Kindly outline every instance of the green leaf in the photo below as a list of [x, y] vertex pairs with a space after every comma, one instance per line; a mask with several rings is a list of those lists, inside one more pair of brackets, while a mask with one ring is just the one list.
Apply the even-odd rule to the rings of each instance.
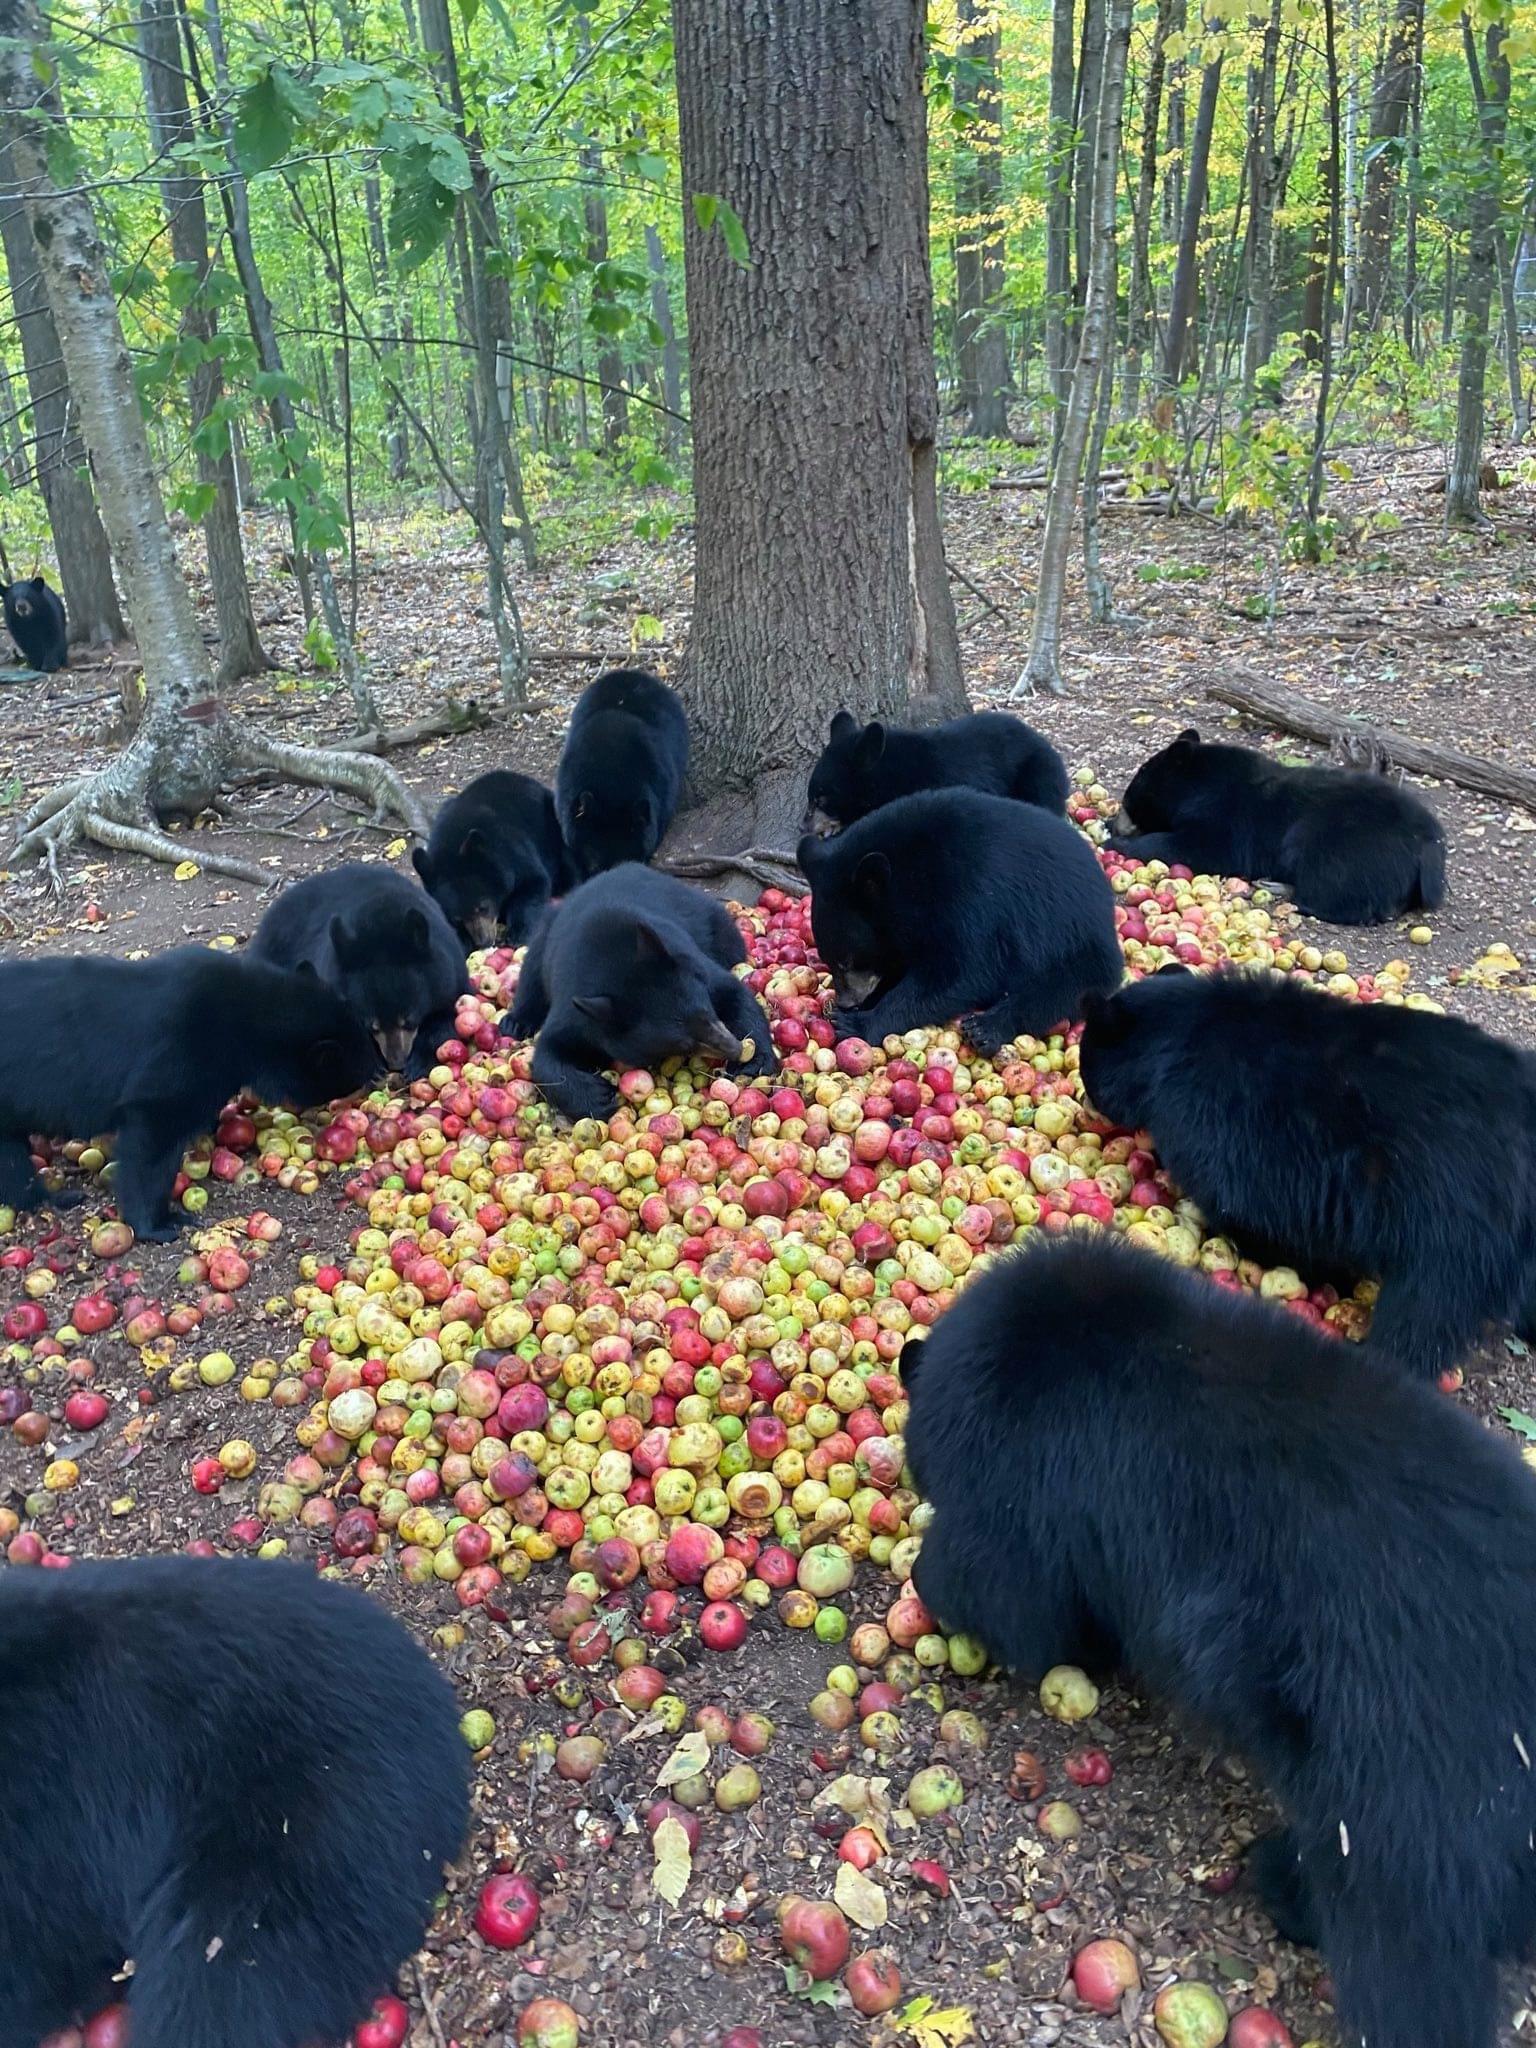
[[469, 190], [473, 182], [473, 171], [467, 151], [457, 136], [445, 133], [433, 137], [428, 149], [428, 166], [430, 173], [440, 185], [455, 193]]
[[668, 166], [664, 157], [648, 152], [640, 152], [635, 159], [635, 167], [639, 176], [654, 182], [664, 182], [668, 173]]
[[214, 483], [183, 486], [173, 495], [173, 504], [192, 522], [199, 522], [209, 514], [217, 498], [218, 490]]
[[406, 272], [421, 267], [443, 242], [457, 207], [457, 193], [432, 173], [427, 146], [421, 146], [388, 160], [393, 181], [388, 222], [388, 240]]
[[1536, 1441], [1536, 1419], [1516, 1408], [1498, 1408], [1497, 1413], [1515, 1432], [1532, 1441]]
[[235, 153], [241, 168], [247, 175], [255, 175], [271, 168], [288, 154], [293, 138], [293, 120], [278, 91], [270, 70], [242, 92], [238, 101], [235, 126]]
[[289, 71], [282, 66], [274, 65], [270, 74], [275, 93], [279, 101], [296, 122], [309, 122], [317, 119], [322, 111], [317, 97]]
[[711, 227], [716, 219], [720, 203], [714, 195], [696, 192], [692, 197], [693, 210], [698, 226], [705, 232]]
[[590, 306], [587, 316], [587, 323], [595, 333], [606, 336], [613, 336], [624, 332], [631, 322], [631, 315], [628, 309], [611, 301], [597, 300]]
[[722, 200], [718, 204], [718, 217], [729, 255], [740, 266], [749, 266], [751, 259], [750, 248], [747, 236], [739, 217], [729, 205]]
[[302, 382], [285, 371], [258, 370], [250, 379], [251, 389], [258, 398], [269, 400], [281, 394], [291, 397], [300, 397], [305, 388]]

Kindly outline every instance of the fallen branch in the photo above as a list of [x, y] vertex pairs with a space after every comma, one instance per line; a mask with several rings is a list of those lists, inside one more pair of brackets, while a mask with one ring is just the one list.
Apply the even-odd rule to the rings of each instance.
[[466, 705], [452, 701], [399, 727], [378, 729], [334, 742], [337, 751], [376, 755], [441, 737], [454, 736], [484, 727], [490, 723], [490, 712], [472, 698]]
[[1000, 605], [987, 595], [969, 575], [958, 567], [952, 560], [947, 560], [946, 565], [949, 574], [976, 598], [992, 614], [1001, 617], [1006, 615], [1006, 607]]
[[[1031, 491], [1049, 489], [1053, 474], [1049, 469], [1016, 477], [998, 477], [989, 480], [988, 489], [995, 491], [1018, 490]], [[1100, 486], [1110, 483], [1125, 481], [1129, 473], [1123, 469], [1101, 471], [1097, 480]]]
[[1207, 683], [1205, 694], [1282, 730], [1328, 745], [1342, 744], [1366, 750], [1367, 755], [1412, 772], [1446, 780], [1464, 788], [1519, 804], [1536, 814], [1536, 774], [1510, 765], [1487, 761], [1443, 744], [1428, 742], [1332, 710], [1307, 697], [1243, 671], [1229, 671], [1222, 680]]
[[707, 881], [738, 873], [757, 884], [760, 889], [772, 887], [797, 896], [808, 893], [804, 879], [792, 854], [769, 848], [752, 847], [733, 854], [703, 853], [655, 863], [661, 870], [684, 880]]

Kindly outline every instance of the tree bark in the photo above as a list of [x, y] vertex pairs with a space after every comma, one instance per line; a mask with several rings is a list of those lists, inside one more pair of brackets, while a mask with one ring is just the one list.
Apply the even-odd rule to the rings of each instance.
[[1446, 497], [1446, 517], [1449, 524], [1474, 525], [1483, 521], [1480, 500], [1486, 371], [1496, 266], [1499, 201], [1499, 163], [1506, 130], [1512, 73], [1504, 48], [1505, 33], [1502, 23], [1492, 23], [1485, 30], [1485, 66], [1480, 64], [1470, 21], [1462, 15], [1462, 37], [1478, 115], [1480, 158], [1472, 189], [1459, 373], [1456, 435]]
[[1000, 27], [989, 0], [958, 0], [958, 20], [961, 39], [956, 54], [954, 99], [971, 117], [955, 146], [955, 199], [957, 218], [955, 250], [957, 399], [968, 415], [968, 433], [986, 440], [1007, 436], [1008, 347], [1001, 316], [1003, 277], [1002, 103], [998, 68]]
[[1082, 471], [1113, 326], [1115, 300], [1117, 184], [1133, 0], [1110, 0], [1096, 128], [1098, 154], [1092, 189], [1093, 245], [1078, 351], [1046, 513], [1029, 658], [1013, 692], [1014, 699], [1027, 697], [1040, 687], [1062, 695], [1059, 652], [1067, 563]]
[[1097, 127], [1106, 42], [1105, 0], [1083, 0], [1080, 47], [1075, 92], [1074, 118], [1077, 137], [1073, 215], [1075, 234], [1074, 300], [1080, 308], [1085, 298], [1094, 245], [1093, 191], [1097, 167]]
[[1346, 312], [1348, 333], [1373, 329], [1379, 320], [1389, 281], [1395, 197], [1399, 171], [1397, 145], [1404, 132], [1415, 89], [1416, 57], [1423, 24], [1423, 0], [1397, 0], [1388, 27], [1372, 95], [1362, 201], [1357, 230], [1353, 301]]
[[[923, 0], [793, 0], [745, 10], [673, 0], [683, 177], [696, 508], [696, 576], [692, 637], [681, 676], [694, 738], [685, 839], [727, 850], [787, 843], [803, 811], [806, 773], [823, 746], [831, 713], [844, 706], [859, 717], [948, 716], [967, 708], [937, 512], [931, 280], [928, 267]], [[718, 225], [701, 226], [695, 201], [702, 194], [732, 206], [746, 230], [749, 261], [734, 260]]]
[[648, 265], [651, 277], [651, 299], [652, 317], [661, 333], [662, 394], [669, 413], [663, 425], [668, 453], [677, 454], [681, 437], [683, 396], [682, 385], [682, 353], [677, 336], [668, 283], [665, 252], [660, 233], [654, 224], [647, 223], [645, 230]]
[[107, 539], [96, 504], [74, 405], [25, 207], [20, 195], [9, 139], [0, 142], [0, 228], [31, 403], [34, 452], [29, 466], [43, 495], [58, 566], [71, 644], [102, 645], [126, 638]]
[[1281, 23], [1281, 0], [1271, 0], [1258, 66], [1250, 78], [1250, 190], [1247, 247], [1247, 294], [1242, 364], [1242, 391], [1245, 404], [1252, 404], [1258, 370], [1268, 357], [1272, 318], [1273, 284], [1273, 225], [1283, 165], [1276, 134], [1276, 89]]
[[1068, 344], [1072, 262], [1071, 245], [1075, 77], [1074, 0], [1053, 0], [1047, 143], [1046, 229], [1046, 357], [1049, 382], [1056, 409], [1052, 443], [1060, 436], [1060, 410], [1067, 394], [1071, 358]]
[[159, 181], [174, 261], [198, 282], [182, 317], [182, 333], [197, 345], [197, 357], [187, 382], [198, 482], [213, 495], [201, 522], [220, 637], [219, 685], [223, 686], [262, 672], [271, 665], [259, 639], [251, 605], [228, 428], [220, 416], [224, 385], [217, 343], [217, 316], [206, 294], [212, 264], [202, 178], [178, 166], [174, 152], [196, 139], [181, 51], [180, 0], [144, 0], [135, 25], [152, 142], [160, 162]]
[[1134, 418], [1139, 408], [1142, 367], [1152, 341], [1153, 294], [1150, 262], [1153, 214], [1157, 185], [1159, 131], [1164, 88], [1167, 39], [1173, 27], [1176, 0], [1158, 0], [1145, 85], [1141, 95], [1142, 133], [1137, 187], [1133, 205], [1132, 244], [1121, 411], [1124, 418]]
[[1318, 332], [1318, 384], [1308, 481], [1306, 553], [1315, 560], [1320, 552], [1318, 521], [1322, 501], [1333, 366], [1333, 322], [1339, 282], [1343, 203], [1338, 182], [1342, 160], [1340, 89], [1335, 0], [1322, 0], [1329, 146], [1327, 161], [1329, 179], [1326, 258]]
[[[584, 210], [587, 233], [587, 252], [593, 275], [591, 303], [594, 310], [613, 308], [615, 301], [603, 278], [609, 259], [609, 236], [602, 153], [598, 145], [590, 141], [582, 147], [580, 159], [584, 175]], [[600, 385], [604, 448], [613, 451], [629, 431], [625, 360], [623, 351], [613, 334], [599, 332], [596, 368]], [[586, 17], [580, 17], [584, 31]]]
[[[240, 721], [214, 696], [200, 629], [175, 555], [111, 284], [109, 260], [83, 188], [57, 186], [49, 165], [62, 158], [59, 112], [37, 85], [49, 76], [48, 36], [34, 0], [0, 0], [0, 114], [10, 120], [16, 173], [30, 217], [44, 283], [97, 484], [103, 520], [126, 590], [144, 670], [144, 711], [131, 744], [105, 769], [48, 794], [30, 813], [8, 859], [46, 858], [56, 881], [58, 851], [81, 836], [162, 858], [181, 859], [190, 849], [157, 829], [153, 817], [200, 809], [238, 771], [262, 768], [369, 796], [379, 812], [391, 807], [414, 830], [425, 831], [422, 809], [385, 762], [277, 742]], [[201, 866], [265, 881], [263, 871], [198, 845]]]
[[1175, 271], [1165, 332], [1161, 373], [1164, 388], [1174, 390], [1182, 378], [1195, 301], [1198, 272], [1200, 229], [1205, 206], [1211, 144], [1220, 87], [1223, 58], [1219, 53], [1205, 65], [1184, 181], [1184, 195]]

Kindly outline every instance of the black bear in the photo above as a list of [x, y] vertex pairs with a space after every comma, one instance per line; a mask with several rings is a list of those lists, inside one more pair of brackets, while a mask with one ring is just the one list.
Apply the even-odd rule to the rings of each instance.
[[190, 946], [137, 962], [101, 957], [41, 957], [0, 963], [0, 1203], [21, 1208], [81, 1198], [50, 1196], [33, 1169], [28, 1137], [82, 1137], [117, 1132], [114, 1200], [138, 1237], [165, 1240], [177, 1234], [168, 1200], [187, 1142], [214, 1125], [227, 1100], [248, 1086], [272, 1102], [324, 1103], [368, 1085], [379, 1068], [375, 1048], [346, 1004], [314, 978], [240, 956]]
[[1237, 972], [1201, 974], [1167, 968], [1088, 1008], [1079, 1054], [1083, 1085], [1095, 1109], [1118, 1125], [1148, 1130], [1166, 1171], [1217, 1228], [1255, 1259], [1294, 1265], [1310, 1277], [1376, 1278], [1382, 1285], [1368, 1342], [1411, 1368], [1431, 1375], [1453, 1364], [1488, 1320], [1529, 1328], [1536, 1319], [1536, 1066], [1528, 1055], [1461, 1020], [1405, 1007], [1347, 1002], [1285, 977]]
[[533, 778], [508, 771], [494, 771], [478, 777], [437, 811], [427, 847], [413, 851], [414, 869], [468, 949], [490, 947], [502, 939], [513, 946], [524, 945], [543, 906], [566, 887], [566, 851], [551, 791]]
[[649, 862], [662, 841], [679, 801], [688, 759], [689, 735], [686, 716], [677, 694], [653, 675], [635, 669], [606, 672], [584, 691], [573, 711], [557, 772], [555, 795], [559, 819], [574, 878], [584, 880], [624, 862]]
[[1283, 1934], [1321, 1946], [1332, 1973], [1343, 2038], [1360, 2048], [1493, 2048], [1497, 1957], [1520, 1952], [1536, 1929], [1536, 1487], [1514, 1450], [1431, 1388], [1282, 1312], [1093, 1232], [996, 1260], [903, 1362], [911, 1399], [907, 1452], [933, 1512], [913, 1574], [921, 1598], [947, 1625], [974, 1633], [1009, 1667], [1034, 1679], [1059, 1662], [1130, 1671], [1205, 1732], [1248, 1758], [1284, 1812], [1285, 1832], [1263, 1842], [1252, 1867]]
[[435, 1062], [437, 1046], [453, 1032], [456, 999], [467, 987], [465, 948], [434, 899], [398, 870], [380, 864], [351, 862], [309, 876], [285, 888], [265, 913], [249, 948], [251, 956], [285, 967], [305, 967], [344, 997], [372, 1036], [388, 1069], [412, 1079], [426, 1073]]
[[1275, 880], [1289, 890], [1304, 913], [1338, 924], [1377, 925], [1410, 911], [1438, 909], [1445, 892], [1445, 841], [1440, 821], [1422, 800], [1381, 776], [1329, 767], [1290, 767], [1241, 746], [1203, 743], [1197, 730], [1189, 727], [1137, 771], [1128, 788], [1109, 845], [1140, 860], [1180, 863], [1199, 871]]
[[[0, 1697], [27, 1767], [0, 1773], [0, 1861], [11, 1875], [0, 1889], [0, 2043], [25, 2048], [114, 1998], [126, 1997], [133, 2048], [336, 2048], [419, 1944], [433, 1913], [443, 1866], [460, 1852], [469, 1820], [468, 1765], [453, 1689], [403, 1627], [365, 1595], [292, 1566], [243, 1561], [159, 1558], [0, 1575]], [[388, 1785], [387, 1817], [366, 1791]], [[132, 1957], [126, 1991], [114, 1980]]]
[[41, 575], [0, 585], [6, 628], [24, 658], [35, 671], [53, 672], [68, 666], [67, 623], [62, 600]]
[[1058, 814], [1064, 812], [1069, 784], [1062, 758], [1044, 736], [1010, 713], [992, 712], [970, 714], [929, 729], [906, 729], [875, 721], [862, 726], [844, 709], [832, 718], [829, 741], [810, 773], [806, 830], [846, 827], [885, 803], [926, 790], [960, 786], [1029, 803]]
[[523, 959], [515, 1002], [504, 1027], [510, 1037], [538, 1037], [530, 1072], [549, 1102], [570, 1121], [608, 1115], [618, 1099], [604, 1069], [645, 1066], [701, 1050], [717, 1052], [739, 1070], [756, 1077], [776, 1072], [768, 1016], [731, 969], [746, 957], [739, 927], [722, 904], [695, 887], [637, 864], [625, 864], [586, 882], [546, 914]]
[[803, 838], [796, 856], [813, 890], [812, 917], [818, 951], [834, 979], [840, 1032], [872, 1040], [961, 1018], [969, 1042], [988, 1055], [1021, 1034], [1039, 1035], [1080, 1014], [1084, 997], [1117, 989], [1124, 974], [1110, 887], [1086, 838], [1041, 808], [969, 790], [941, 790], [898, 799], [830, 838]]

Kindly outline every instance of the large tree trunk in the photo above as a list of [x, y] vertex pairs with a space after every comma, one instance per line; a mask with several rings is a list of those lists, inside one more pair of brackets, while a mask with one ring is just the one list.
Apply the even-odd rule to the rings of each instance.
[[[690, 837], [726, 849], [791, 840], [832, 712], [844, 705], [860, 718], [951, 715], [966, 708], [937, 511], [931, 282], [928, 264], [923, 0], [794, 0], [744, 11], [673, 0], [683, 178], [696, 509], [694, 628], [682, 678], [693, 730]], [[701, 226], [694, 200], [702, 194], [732, 206], [747, 232], [749, 260], [735, 261], [718, 226]]]
[[1048, 497], [1029, 658], [1012, 695], [1026, 698], [1039, 686], [1062, 695], [1059, 654], [1067, 561], [1083, 467], [1113, 329], [1115, 304], [1117, 184], [1133, 0], [1110, 0], [1096, 127], [1097, 161], [1092, 188], [1092, 249], [1078, 355], [1066, 409], [1060, 447]]
[[1373, 328], [1379, 319], [1389, 279], [1395, 193], [1399, 170], [1397, 145], [1404, 132], [1415, 88], [1416, 55], [1423, 24], [1423, 0], [1397, 0], [1381, 55], [1372, 97], [1363, 195], [1358, 224], [1353, 280], [1355, 297], [1346, 312], [1346, 330], [1350, 335]]
[[[292, 777], [350, 789], [396, 811], [415, 830], [426, 830], [421, 807], [383, 762], [273, 741], [232, 715], [213, 693], [201, 632], [177, 562], [111, 284], [111, 269], [84, 188], [57, 186], [50, 165], [65, 160], [61, 114], [37, 84], [49, 75], [48, 37], [34, 0], [0, 0], [0, 115], [11, 122], [15, 169], [30, 221], [35, 249], [97, 484], [103, 520], [123, 582], [144, 667], [145, 709], [132, 743], [105, 771], [67, 783], [34, 805], [8, 861], [45, 856], [56, 879], [58, 850], [80, 837], [162, 858], [180, 858], [189, 850], [154, 827], [153, 815], [198, 810], [235, 772], [271, 768]], [[198, 859], [204, 867], [266, 881], [262, 871], [199, 845]]]
[[1204, 68], [1185, 177], [1177, 257], [1163, 346], [1162, 383], [1171, 391], [1182, 379], [1194, 308], [1198, 270], [1200, 226], [1204, 212], [1211, 144], [1220, 87], [1223, 56], [1218, 52]]
[[968, 433], [987, 440], [1007, 436], [1008, 348], [1000, 311], [1003, 286], [1002, 158], [1001, 149], [1002, 104], [998, 71], [999, 27], [990, 0], [958, 0], [960, 42], [956, 54], [954, 94], [956, 105], [970, 117], [955, 147], [956, 240], [955, 244], [957, 397], [968, 416]]
[[182, 331], [196, 346], [196, 358], [187, 381], [199, 482], [212, 496], [202, 522], [221, 645], [218, 681], [223, 686], [263, 671], [271, 665], [261, 645], [251, 606], [228, 429], [218, 420], [224, 382], [217, 348], [217, 317], [205, 293], [212, 265], [201, 176], [179, 168], [175, 151], [196, 140], [181, 51], [180, 0], [144, 0], [136, 26], [151, 137], [159, 163], [159, 180], [174, 260], [197, 281], [197, 290], [182, 315]]
[[71, 644], [102, 645], [127, 637], [113, 577], [111, 557], [87, 470], [85, 451], [25, 209], [19, 194], [10, 142], [0, 143], [0, 227], [31, 402], [33, 426], [33, 470], [44, 499], [59, 570]]
[[1070, 375], [1069, 316], [1071, 308], [1073, 151], [1075, 127], [1074, 92], [1075, 73], [1074, 0], [1053, 0], [1046, 181], [1046, 356], [1050, 388], [1056, 411], [1053, 426], [1053, 446], [1059, 437], [1061, 408], [1065, 400]]
[[1485, 65], [1480, 65], [1471, 26], [1463, 15], [1462, 28], [1465, 54], [1478, 112], [1481, 160], [1470, 198], [1470, 221], [1458, 390], [1457, 428], [1446, 498], [1446, 517], [1453, 524], [1473, 525], [1482, 521], [1480, 498], [1486, 374], [1492, 303], [1496, 280], [1500, 157], [1506, 132], [1512, 73], [1504, 48], [1505, 32], [1501, 23], [1490, 24], [1485, 31]]

